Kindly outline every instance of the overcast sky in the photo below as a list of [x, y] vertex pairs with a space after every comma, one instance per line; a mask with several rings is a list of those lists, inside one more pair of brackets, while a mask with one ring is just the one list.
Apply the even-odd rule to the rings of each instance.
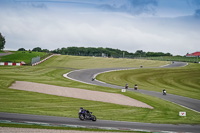
[[18, 50], [19, 48], [32, 49], [36, 47], [40, 47], [43, 49], [53, 50], [58, 48], [74, 46], [81, 47], [104, 47], [114, 48], [131, 52], [138, 50], [157, 52], [171, 53], [174, 55], [185, 55], [186, 53], [190, 53], [200, 51], [200, 0], [0, 0], [0, 31], [6, 40], [5, 50]]

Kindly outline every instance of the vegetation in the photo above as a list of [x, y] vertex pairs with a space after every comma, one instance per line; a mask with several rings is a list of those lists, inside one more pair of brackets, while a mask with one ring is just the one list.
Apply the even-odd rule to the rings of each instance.
[[101, 57], [101, 56], [119, 58], [127, 58], [144, 59], [153, 60], [170, 61], [180, 61], [196, 63], [196, 62], [200, 62], [200, 59], [196, 57], [175, 56], [174, 55], [173, 57], [171, 53], [155, 52], [146, 52], [142, 50], [138, 50], [134, 53], [129, 53], [129, 52], [117, 49], [107, 48], [101, 48], [103, 47], [95, 48], [91, 47], [87, 48], [83, 47], [66, 47], [68, 48], [63, 48], [59, 49], [59, 48], [50, 52], [64, 55], [69, 55], [86, 56], [94, 56]]
[[[166, 64], [167, 62], [154, 61], [148, 60], [115, 59], [111, 58], [88, 57], [72, 56], [61, 55], [59, 56], [55, 56], [38, 66], [30, 67], [32, 66], [24, 66], [20, 67], [14, 66], [13, 67], [7, 66], [0, 66], [0, 112], [7, 112], [19, 113], [34, 114], [43, 115], [60, 116], [77, 118], [77, 112], [80, 106], [91, 110], [96, 115], [98, 119], [112, 120], [129, 121], [141, 122], [164, 123], [171, 123], [176, 124], [181, 123], [200, 124], [200, 115], [197, 113], [164, 100], [150, 96], [138, 93], [131, 92], [123, 93], [123, 94], [146, 103], [154, 107], [154, 109], [148, 109], [135, 107], [125, 106], [120, 105], [94, 101], [82, 100], [74, 98], [63, 97], [24, 91], [9, 89], [9, 87], [13, 82], [18, 81], [28, 81], [47, 84], [85, 89], [108, 92], [117, 93], [121, 93], [120, 90], [104, 87], [85, 84], [74, 81], [67, 79], [62, 76], [63, 74], [75, 69], [93, 68], [110, 67], [137, 67], [144, 63], [146, 67], [154, 66], [158, 66]], [[187, 117], [179, 117], [179, 111], [187, 111]]]
[[129, 67], [140, 67], [140, 65], [142, 65], [146, 67], [152, 67], [165, 65], [169, 63], [169, 62], [164, 61], [148, 60], [129, 59], [117, 58], [107, 58], [95, 57], [77, 56], [68, 56], [64, 55], [66, 56], [58, 56], [51, 58], [54, 60], [49, 60], [41, 64], [44, 66], [50, 67], [48, 66], [55, 67], [65, 67], [74, 69], [78, 69], [95, 68], [108, 68]]
[[19, 48], [18, 51], [27, 51], [23, 48]]
[[35, 49], [34, 47], [32, 51], [38, 52], [42, 52], [42, 49], [40, 47], [36, 47]]
[[141, 51], [143, 50], [138, 50], [134, 53], [130, 53], [126, 51], [118, 50], [120, 49], [104, 48], [100, 47], [98, 48], [88, 47], [90, 48], [80, 47], [66, 47], [68, 48], [63, 48], [54, 50], [51, 52], [65, 55], [69, 55], [86, 56], [102, 56], [118, 58], [128, 58], [141, 57], [145, 57], [150, 55], [151, 56], [171, 56], [171, 54], [169, 53], [166, 54], [161, 52], [146, 52], [148, 53]]
[[4, 35], [3, 37], [1, 33], [0, 34], [0, 51], [4, 49], [5, 43], [6, 43]]
[[40, 52], [31, 52], [25, 51], [27, 52], [22, 51], [24, 52], [20, 51], [16, 51], [18, 52], [12, 52], [14, 53], [9, 55], [3, 56], [1, 57], [0, 61], [5, 62], [19, 62], [23, 61], [27, 64], [30, 64], [32, 58], [35, 57], [40, 56], [42, 57], [46, 55], [46, 53]]
[[[157, 52], [145, 52], [142, 50], [138, 50], [134, 53], [130, 53], [126, 51], [122, 50], [109, 48], [105, 48], [99, 47], [100, 48], [88, 47], [89, 48], [81, 47], [75, 47], [59, 48], [51, 51], [47, 49], [43, 49], [39, 47], [36, 47], [32, 49], [32, 51], [39, 52], [53, 53], [65, 55], [85, 56], [87, 56], [104, 57], [123, 58], [142, 59], [154, 60], [169, 61], [178, 61], [191, 62], [195, 63], [200, 61], [200, 60], [198, 57], [194, 57], [176, 56], [171, 56], [173, 55], [169, 53]], [[23, 48], [21, 48], [17, 50], [20, 51], [27, 51]], [[30, 49], [29, 51], [31, 51]]]
[[[32, 49], [32, 51], [39, 52], [53, 53], [65, 55], [85, 56], [87, 56], [104, 57], [123, 58], [142, 59], [154, 60], [169, 61], [179, 61], [196, 63], [200, 62], [200, 58], [196, 57], [175, 56], [169, 53], [157, 52], [146, 52], [142, 50], [138, 50], [134, 53], [130, 53], [126, 51], [122, 50], [109, 48], [105, 48], [99, 47], [100, 48], [88, 47], [89, 48], [81, 47], [75, 47], [59, 48], [51, 51], [47, 49], [43, 49], [39, 47], [36, 47]], [[18, 51], [27, 51], [23, 48], [19, 48]], [[30, 49], [29, 52], [31, 51]]]
[[[37, 52], [44, 52], [48, 53], [51, 52], [47, 49], [41, 49], [40, 47], [36, 47], [32, 49], [32, 51]], [[27, 51], [25, 48], [19, 48], [18, 51]], [[28, 50], [31, 54], [31, 50], [30, 49]]]
[[167, 93], [169, 93], [188, 97], [198, 99], [200, 99], [199, 95], [200, 93], [200, 68], [199, 64], [189, 64], [188, 66], [179, 68], [170, 68], [150, 69], [138, 69], [122, 71], [111, 72], [102, 74], [97, 77], [97, 79], [113, 84], [124, 86], [126, 82], [130, 84], [128, 85], [133, 88], [136, 83], [137, 83], [140, 89], [151, 90], [161, 92], [164, 87], [167, 91]]

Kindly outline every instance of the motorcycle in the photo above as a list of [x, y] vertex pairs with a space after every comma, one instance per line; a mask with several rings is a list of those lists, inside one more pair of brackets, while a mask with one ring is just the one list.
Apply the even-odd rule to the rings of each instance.
[[94, 79], [96, 78], [92, 78], [92, 81], [96, 80]]
[[96, 121], [96, 116], [91, 114], [93, 113], [92, 112], [88, 112], [84, 111], [86, 112], [79, 112], [79, 119], [83, 121], [84, 120], [89, 120]]
[[166, 91], [163, 91], [163, 95], [166, 95]]

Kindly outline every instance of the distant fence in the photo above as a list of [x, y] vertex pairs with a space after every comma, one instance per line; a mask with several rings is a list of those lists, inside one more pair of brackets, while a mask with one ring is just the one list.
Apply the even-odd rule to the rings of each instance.
[[155, 60], [168, 61], [175, 61], [188, 62], [195, 63], [199, 63], [200, 61], [198, 57], [189, 57], [175, 56], [161, 56], [159, 57], [144, 57], [143, 59]]
[[32, 58], [31, 63], [31, 65], [36, 64], [34, 63], [40, 62], [40, 56], [39, 56]]

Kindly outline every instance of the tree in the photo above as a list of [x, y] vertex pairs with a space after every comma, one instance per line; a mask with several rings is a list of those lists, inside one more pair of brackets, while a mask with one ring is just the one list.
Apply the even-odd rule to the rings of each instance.
[[1, 33], [0, 34], [0, 50], [3, 50], [6, 42], [4, 37], [3, 37]]
[[27, 51], [23, 48], [19, 48], [18, 51]]
[[145, 52], [142, 50], [137, 50], [135, 53], [135, 55], [141, 57], [145, 57], [146, 56], [146, 52]]
[[148, 52], [147, 51], [146, 56], [150, 57], [154, 57], [165, 56], [171, 56], [173, 55], [169, 53], [155, 52]]
[[35, 49], [34, 47], [32, 51], [39, 52], [43, 51], [42, 50], [40, 47], [36, 47]]
[[50, 53], [49, 52], [49, 50], [47, 49], [43, 49], [42, 52]]

